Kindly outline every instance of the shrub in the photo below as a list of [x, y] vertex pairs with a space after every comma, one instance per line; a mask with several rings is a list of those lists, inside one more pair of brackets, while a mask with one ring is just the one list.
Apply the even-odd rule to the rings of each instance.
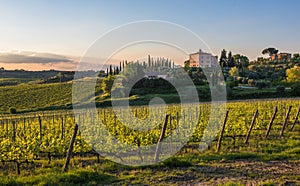
[[194, 80], [193, 78], [193, 83], [196, 85], [205, 85], [206, 84], [204, 80], [203, 82], [203, 80], [199, 78], [195, 78]]
[[273, 73], [272, 71], [268, 71], [266, 74], [267, 77], [271, 77]]
[[9, 113], [12, 114], [16, 114], [17, 112], [16, 108], [11, 107], [10, 109], [9, 107]]
[[210, 88], [207, 86], [200, 86], [202, 87], [197, 87], [197, 91], [199, 96], [199, 98], [205, 99], [209, 99], [211, 96]]
[[265, 79], [266, 77], [267, 76], [263, 73], [258, 73], [258, 78], [261, 79]]
[[260, 89], [269, 87], [270, 85], [270, 83], [268, 82], [260, 81], [262, 82], [257, 82], [256, 81], [255, 86]]
[[239, 72], [237, 67], [235, 67], [231, 68], [231, 70], [229, 72], [230, 76], [239, 76]]
[[284, 86], [284, 82], [280, 79], [282, 78], [274, 78], [276, 79], [272, 79], [271, 85], [275, 87], [278, 86]]
[[227, 86], [226, 88], [227, 98], [231, 97], [232, 95], [232, 89], [231, 88]]
[[276, 79], [280, 77], [280, 74], [279, 73], [275, 73], [271, 75], [272, 80], [273, 79]]
[[250, 71], [256, 71], [258, 67], [255, 65], [249, 65], [248, 68]]
[[248, 84], [248, 78], [244, 77], [241, 79], [241, 84]]
[[248, 85], [253, 86], [255, 86], [255, 81], [253, 79], [249, 79], [248, 81]]
[[115, 77], [116, 76], [109, 76], [104, 79], [103, 80], [101, 85], [101, 89], [102, 89], [104, 93], [110, 93], [114, 83]]
[[289, 82], [300, 82], [300, 67], [296, 66], [292, 67], [294, 68], [288, 69], [286, 70], [287, 80]]
[[247, 82], [247, 78], [243, 77], [237, 77], [236, 80], [241, 84], [246, 84]]
[[257, 73], [250, 72], [248, 76], [249, 79], [258, 79], [259, 77], [257, 74]]
[[295, 96], [300, 96], [300, 83], [298, 83], [293, 85], [292, 85], [291, 89], [292, 87], [292, 95]]
[[226, 82], [226, 85], [231, 88], [235, 87], [239, 85], [239, 82], [236, 80], [232, 80], [234, 81], [230, 81]]
[[276, 92], [279, 93], [283, 93], [285, 91], [285, 87], [281, 85], [276, 87]]

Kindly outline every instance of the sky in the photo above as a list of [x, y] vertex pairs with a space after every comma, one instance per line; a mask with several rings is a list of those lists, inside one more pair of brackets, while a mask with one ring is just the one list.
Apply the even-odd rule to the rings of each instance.
[[[280, 52], [300, 53], [300, 18], [299, 9], [300, 1], [296, 0], [200, 0], [154, 0], [150, 1], [138, 0], [84, 1], [74, 0], [70, 1], [56, 0], [0, 0], [0, 65], [7, 69], [17, 69], [36, 70], [47, 69], [74, 70], [81, 58], [85, 55], [89, 48], [100, 36], [121, 25], [132, 22], [146, 20], [158, 20], [175, 23], [184, 27], [197, 34], [209, 47], [214, 55], [220, 55], [222, 49], [245, 55], [252, 60], [260, 56], [263, 49], [269, 47], [276, 47]], [[137, 49], [135, 54], [131, 49], [131, 53], [119, 53], [114, 61], [139, 58]], [[184, 59], [176, 57], [174, 53], [174, 60], [181, 65]], [[194, 51], [200, 50], [195, 46]], [[171, 52], [168, 57], [172, 58]]]

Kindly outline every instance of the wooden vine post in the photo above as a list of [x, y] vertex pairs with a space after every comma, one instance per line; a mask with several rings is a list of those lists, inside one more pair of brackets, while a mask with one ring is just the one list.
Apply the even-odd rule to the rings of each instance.
[[247, 133], [246, 138], [244, 142], [246, 144], [247, 144], [250, 137], [251, 132], [255, 123], [255, 121], [258, 115], [258, 108], [255, 112], [254, 116], [251, 123], [250, 127]]
[[294, 127], [297, 122], [299, 115], [300, 111], [300, 107], [299, 105], [297, 113], [294, 120], [293, 124], [290, 130], [293, 131]]
[[15, 142], [16, 140], [16, 125], [14, 120], [12, 120], [12, 132], [13, 130], [12, 138], [12, 142]]
[[103, 111], [103, 118], [105, 124], [106, 122], [106, 113], [104, 109]]
[[[170, 121], [170, 125], [169, 123], [170, 127], [170, 137], [171, 145], [173, 142], [173, 136], [172, 138], [173, 134], [172, 136], [173, 132], [172, 122], [172, 118], [171, 115], [169, 119]], [[172, 154], [173, 153], [173, 149], [171, 149]]]
[[162, 127], [161, 134], [156, 147], [155, 157], [154, 160], [156, 164], [158, 162], [161, 149], [161, 142], [162, 142], [165, 135], [166, 128], [168, 123], [169, 115], [166, 115], [164, 123]]
[[26, 128], [26, 118], [24, 116], [23, 121], [23, 129], [25, 132]]
[[9, 122], [7, 118], [6, 121], [6, 134], [8, 137], [9, 129], [8, 130], [9, 127], [8, 126]]
[[225, 117], [223, 123], [222, 128], [220, 132], [218, 141], [217, 145], [217, 149], [216, 152], [219, 152], [221, 147], [222, 139], [225, 128], [225, 126], [226, 124], [229, 111], [226, 111]]
[[38, 116], [38, 119], [40, 131], [40, 142], [42, 142], [43, 135], [42, 132], [42, 121], [40, 116]]
[[280, 137], [283, 137], [285, 128], [286, 128], [288, 121], [289, 116], [292, 106], [289, 106], [288, 110], [286, 114], [285, 120], [284, 120], [280, 134]]
[[63, 172], [67, 172], [68, 170], [68, 168], [72, 154], [75, 141], [78, 130], [78, 124], [76, 124], [74, 129], [72, 137], [70, 143], [67, 154], [65, 163], [63, 168]]
[[268, 126], [267, 132], [266, 133], [265, 138], [267, 138], [269, 134], [273, 123], [276, 116], [278, 110], [276, 105], [274, 108], [274, 111], [272, 117]]
[[64, 121], [62, 116], [61, 121], [61, 133], [62, 131], [61, 135], [61, 139], [65, 138], [64, 137]]

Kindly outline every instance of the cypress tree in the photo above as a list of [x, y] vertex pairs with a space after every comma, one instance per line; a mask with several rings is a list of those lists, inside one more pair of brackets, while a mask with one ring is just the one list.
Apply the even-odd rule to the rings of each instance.
[[151, 65], [150, 55], [148, 55], [148, 67], [152, 66]]
[[111, 77], [113, 74], [112, 65], [110, 65], [109, 74]]

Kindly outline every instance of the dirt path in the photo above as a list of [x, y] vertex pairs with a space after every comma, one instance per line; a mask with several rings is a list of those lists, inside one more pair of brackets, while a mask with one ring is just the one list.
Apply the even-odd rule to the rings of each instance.
[[222, 163], [216, 166], [216, 174], [212, 176], [210, 181], [197, 184], [197, 185], [201, 185], [206, 183], [215, 184], [219, 184], [230, 181], [237, 182], [247, 185], [257, 185], [263, 182], [272, 182], [276, 184], [283, 184], [300, 185], [300, 161], [295, 162], [281, 161], [260, 162], [252, 161], [254, 162], [241, 161], [231, 163]]
[[275, 185], [300, 185], [300, 160], [295, 161], [291, 162], [287, 161], [272, 161], [266, 162], [252, 161], [242, 160], [244, 161], [229, 162], [215, 163], [211, 165], [198, 165], [195, 169], [191, 170], [187, 168], [177, 169], [173, 175], [171, 169], [167, 175], [169, 175], [156, 180], [151, 180], [151, 182], [155, 182], [156, 184], [179, 185], [193, 185], [197, 186], [206, 185], [221, 185], [232, 182], [237, 183], [244, 185], [262, 185], [267, 183], [271, 183]]

